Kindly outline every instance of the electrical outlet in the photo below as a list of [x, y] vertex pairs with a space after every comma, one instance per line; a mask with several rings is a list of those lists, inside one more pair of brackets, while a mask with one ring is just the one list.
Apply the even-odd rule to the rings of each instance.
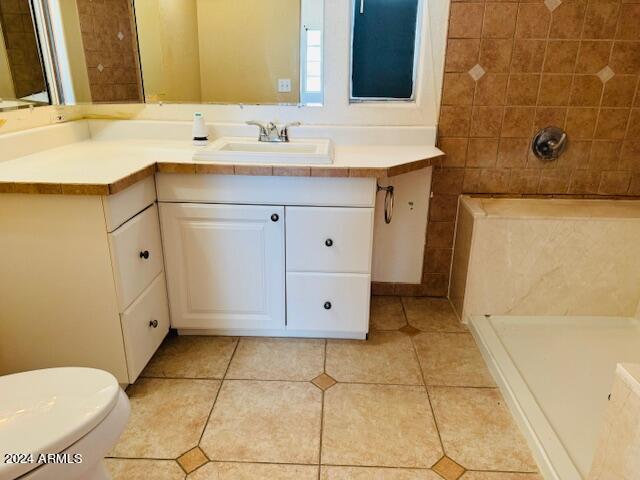
[[278, 82], [278, 92], [283, 93], [291, 92], [291, 80], [289, 79], [279, 79]]

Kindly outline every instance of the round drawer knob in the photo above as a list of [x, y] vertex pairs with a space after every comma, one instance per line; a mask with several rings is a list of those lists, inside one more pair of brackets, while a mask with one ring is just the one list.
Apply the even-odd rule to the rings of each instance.
[[324, 303], [324, 309], [329, 310], [333, 307], [332, 306], [331, 302], [328, 301]]
[[150, 255], [148, 250], [147, 250], [139, 252], [139, 255], [141, 259], [148, 259]]
[[149, 326], [153, 328], [157, 328], [158, 326], [158, 321], [154, 319], [149, 322]]
[[279, 219], [279, 215], [275, 213], [270, 216], [272, 217], [270, 217], [273, 222], [277, 222]]
[[333, 242], [334, 243], [332, 239], [330, 238], [329, 238], [325, 240], [325, 244], [328, 248], [329, 247], [333, 246]]

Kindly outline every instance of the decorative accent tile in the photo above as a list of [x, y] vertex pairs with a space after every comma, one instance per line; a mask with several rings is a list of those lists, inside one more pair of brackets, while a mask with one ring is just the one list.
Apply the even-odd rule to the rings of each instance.
[[597, 75], [604, 84], [613, 78], [615, 74], [614, 72], [609, 66], [605, 66], [604, 68], [597, 73]]
[[124, 34], [122, 32], [118, 32], [117, 36], [120, 41], [122, 41], [124, 38]]
[[97, 69], [99, 72], [103, 72], [104, 68], [105, 67], [101, 64], [99, 64], [97, 65]]
[[443, 456], [437, 463], [432, 466], [432, 470], [446, 480], [458, 480], [462, 476], [465, 471], [465, 469], [447, 456]]
[[469, 75], [476, 81], [477, 81], [485, 75], [485, 70], [481, 65], [477, 64], [471, 68], [468, 72]]
[[322, 390], [325, 391], [330, 388], [337, 383], [335, 379], [323, 372], [322, 374], [313, 379], [312, 382], [313, 384]]
[[552, 12], [561, 5], [562, 1], [560, 0], [544, 0], [544, 2], [548, 9]]
[[182, 467], [187, 474], [192, 472], [201, 466], [208, 462], [208, 458], [206, 457], [204, 453], [199, 447], [196, 447], [191, 450], [187, 452], [180, 456], [177, 460], [178, 464]]
[[411, 325], [406, 325], [398, 330], [410, 336], [414, 336], [419, 334], [421, 331]]

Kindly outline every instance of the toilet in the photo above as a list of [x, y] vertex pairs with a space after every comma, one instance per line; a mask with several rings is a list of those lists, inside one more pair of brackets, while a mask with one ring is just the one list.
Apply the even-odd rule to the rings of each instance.
[[0, 377], [0, 480], [107, 480], [111, 478], [104, 465], [103, 458], [115, 444], [126, 426], [130, 412], [129, 400], [114, 376], [105, 371], [89, 368], [65, 367], [30, 371]]

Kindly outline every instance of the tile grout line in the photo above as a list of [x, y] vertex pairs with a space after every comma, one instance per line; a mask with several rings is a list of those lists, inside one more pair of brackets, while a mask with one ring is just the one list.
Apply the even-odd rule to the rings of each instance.
[[[430, 396], [428, 388], [427, 388], [424, 376], [424, 372], [420, 363], [414, 341], [412, 336], [410, 336], [410, 341], [419, 366], [422, 379], [424, 385], [424, 389], [427, 397], [427, 402], [432, 415], [433, 420], [436, 431], [443, 455], [446, 455], [445, 449], [437, 422], [432, 402]], [[401, 297], [401, 304], [403, 313], [405, 320], [409, 325], [408, 317], [407, 316], [403, 297]]]
[[[320, 424], [320, 436], [319, 440], [318, 463], [318, 480], [321, 480], [322, 452], [323, 433], [324, 427], [324, 418], [325, 396], [325, 389], [321, 389], [321, 401]], [[327, 349], [328, 343], [328, 339], [325, 338], [324, 345], [323, 374], [327, 375], [326, 371]]]
[[204, 427], [201, 433], [198, 441], [196, 446], [202, 450], [200, 447], [203, 437], [208, 425], [209, 425], [210, 419], [224, 384], [225, 379], [236, 352], [238, 348], [240, 342], [240, 338], [236, 336], [236, 342], [232, 353], [230, 357], [222, 379], [220, 382], [220, 385], [216, 394], [209, 413], [206, 420]]

